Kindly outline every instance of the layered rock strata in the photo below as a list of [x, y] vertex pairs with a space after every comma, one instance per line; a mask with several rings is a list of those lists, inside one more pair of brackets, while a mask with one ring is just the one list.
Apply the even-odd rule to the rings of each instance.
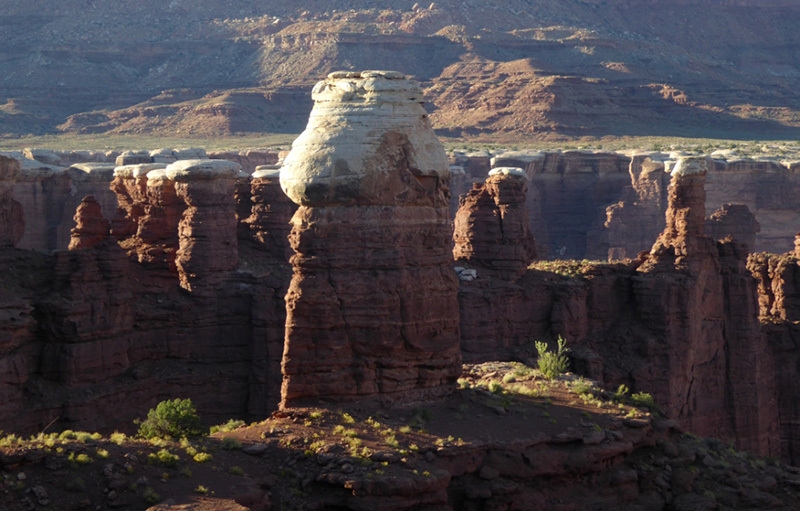
[[756, 236], [760, 231], [760, 226], [755, 216], [746, 205], [740, 204], [723, 204], [721, 208], [714, 212], [706, 221], [706, 231], [712, 239], [719, 240], [729, 236], [735, 240], [744, 244], [749, 249], [755, 246]]
[[[0, 430], [23, 432], [40, 430], [52, 422], [55, 428], [101, 429], [132, 429], [133, 421], [164, 398], [190, 397], [208, 420], [220, 421], [232, 417], [263, 417], [277, 406], [280, 394], [285, 308], [283, 298], [291, 275], [284, 256], [277, 260], [259, 244], [238, 247], [234, 189], [238, 163], [206, 160], [174, 166], [168, 175], [163, 163], [117, 167], [112, 187], [119, 200], [118, 214], [110, 226], [103, 220], [99, 202], [87, 197], [77, 211], [72, 250], [44, 254], [4, 247], [0, 252], [5, 267], [16, 268], [0, 278], [5, 293], [0, 302], [0, 379]], [[112, 242], [104, 242], [110, 232]], [[236, 264], [242, 258], [249, 264]]]
[[470, 192], [460, 200], [460, 207], [454, 222], [454, 247], [453, 254], [457, 263], [474, 264], [483, 268], [501, 270], [503, 274], [517, 277], [524, 273], [529, 263], [536, 258], [535, 243], [530, 231], [525, 198], [527, 175], [519, 168], [502, 167], [493, 169], [484, 184], [476, 184]]
[[99, 204], [93, 196], [86, 196], [77, 209], [74, 219], [76, 223], [76, 227], [72, 229], [72, 234], [69, 246], [69, 250], [74, 250], [90, 248], [107, 239], [110, 232], [109, 222], [103, 218], [101, 208]]
[[235, 183], [241, 167], [236, 163], [223, 160], [180, 160], [168, 166], [164, 171], [166, 177], [175, 183], [175, 193], [187, 206], [178, 225], [179, 248], [176, 253], [176, 263], [182, 287], [191, 291], [198, 282], [234, 268], [238, 262], [238, 249], [236, 205], [234, 198]]
[[775, 382], [780, 430], [781, 451], [785, 460], [796, 466], [800, 461], [800, 390], [796, 384], [797, 376], [797, 369], [800, 365], [800, 249], [800, 233], [795, 238], [795, 250], [782, 254], [755, 253], [748, 258], [748, 268], [758, 281], [759, 304], [763, 327], [769, 341], [770, 352], [773, 357], [775, 370]]
[[501, 357], [535, 361], [532, 340], [548, 340], [560, 335], [567, 338], [575, 370], [614, 388], [623, 383], [634, 391], [650, 392], [666, 414], [694, 433], [722, 438], [754, 453], [775, 455], [781, 452], [776, 400], [782, 395], [776, 388], [776, 364], [759, 324], [755, 281], [745, 267], [747, 251], [743, 244], [728, 240], [717, 242], [705, 235], [705, 180], [709, 160], [704, 157], [680, 159], [672, 172], [665, 226], [650, 252], [631, 262], [602, 265], [587, 263], [538, 264], [516, 280], [496, 276], [496, 272], [478, 269], [475, 278], [461, 279], [459, 295], [464, 360], [484, 361]]
[[[22, 237], [15, 246], [19, 248], [51, 251], [60, 248], [66, 248], [70, 238], [64, 239], [65, 230], [62, 226], [71, 223], [63, 216], [73, 214], [75, 209], [69, 210], [67, 204], [72, 201], [73, 192], [71, 178], [65, 168], [28, 159], [20, 159], [20, 172], [15, 183], [13, 195], [22, 206], [25, 218], [25, 229]], [[69, 235], [69, 228], [65, 233]]]
[[13, 194], [14, 186], [17, 178], [20, 172], [20, 168], [18, 162], [10, 158], [0, 156], [0, 246], [14, 246], [22, 238], [25, 226], [24, 213], [21, 205], [14, 199]]
[[298, 206], [283, 193], [280, 184], [280, 169], [276, 166], [259, 166], [252, 175], [250, 183], [251, 189], [250, 201], [252, 205], [250, 215], [244, 220], [244, 224], [248, 229], [252, 239], [276, 258], [285, 258], [287, 262], [293, 251], [289, 245], [288, 236], [292, 230], [291, 219]]
[[385, 403], [423, 400], [449, 394], [460, 371], [457, 280], [452, 268], [448, 207], [449, 166], [443, 148], [431, 130], [418, 85], [393, 71], [369, 71], [333, 73], [315, 86], [312, 95], [315, 102], [306, 130], [296, 139], [279, 175], [283, 190], [299, 207], [292, 220], [293, 278], [286, 297], [287, 313], [281, 406], [286, 407], [327, 399], [340, 400], [369, 399]]
[[654, 398], [665, 404], [665, 413], [677, 419], [690, 430], [725, 438], [735, 437], [741, 447], [753, 452], [766, 453], [778, 451], [774, 380], [772, 362], [766, 355], [768, 347], [757, 320], [758, 309], [755, 282], [745, 269], [747, 250], [743, 245], [732, 242], [716, 243], [704, 233], [705, 180], [708, 164], [705, 157], [680, 159], [672, 172], [665, 229], [654, 245], [649, 257], [638, 269], [639, 276], [633, 282], [639, 317], [654, 336], [647, 354], [670, 378], [667, 384], [653, 387]]

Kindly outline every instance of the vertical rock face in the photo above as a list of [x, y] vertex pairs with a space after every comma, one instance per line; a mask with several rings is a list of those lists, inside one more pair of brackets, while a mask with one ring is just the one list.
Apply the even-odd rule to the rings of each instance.
[[176, 195], [188, 205], [178, 225], [179, 248], [176, 254], [176, 262], [182, 287], [191, 291], [198, 281], [236, 267], [238, 260], [238, 249], [236, 207], [234, 196], [235, 182], [241, 167], [236, 163], [223, 160], [180, 160], [164, 169], [166, 177], [175, 183]]
[[672, 173], [665, 229], [654, 245], [649, 257], [639, 268], [633, 286], [639, 317], [652, 333], [646, 350], [653, 367], [641, 369], [634, 377], [654, 390], [654, 397], [665, 406], [668, 415], [677, 419], [690, 430], [705, 435], [736, 439], [741, 448], [764, 454], [777, 453], [777, 409], [774, 402], [774, 377], [765, 339], [757, 320], [758, 306], [755, 281], [745, 270], [746, 250], [741, 244], [726, 241], [718, 244], [704, 234], [704, 180], [707, 169], [706, 158], [680, 158]]
[[664, 162], [655, 162], [640, 155], [634, 155], [631, 160], [629, 171], [631, 178], [631, 187], [626, 191], [624, 199], [606, 208], [606, 218], [602, 229], [590, 231], [590, 237], [593, 233], [596, 239], [591, 239], [586, 253], [589, 258], [616, 260], [626, 258], [635, 258], [643, 248], [649, 246], [662, 229], [667, 205], [667, 192], [670, 176], [664, 170]]
[[24, 213], [22, 207], [13, 197], [14, 184], [20, 172], [20, 168], [18, 162], [13, 159], [0, 156], [0, 246], [14, 246], [22, 238], [24, 230]]
[[244, 222], [248, 225], [253, 239], [276, 258], [284, 258], [288, 259], [293, 252], [288, 241], [288, 236], [291, 231], [291, 219], [298, 206], [288, 198], [281, 188], [279, 179], [280, 173], [280, 168], [259, 167], [252, 175], [251, 186], [251, 214]]
[[756, 235], [760, 230], [760, 226], [754, 215], [746, 205], [736, 204], [723, 204], [722, 207], [712, 214], [706, 221], [706, 228], [707, 232], [713, 239], [718, 240], [730, 236], [739, 242], [743, 243], [751, 250], [755, 245]]
[[334, 73], [315, 86], [312, 95], [315, 102], [306, 130], [294, 143], [279, 176], [285, 193], [300, 206], [292, 219], [293, 277], [286, 299], [287, 314], [281, 406], [286, 407], [323, 399], [348, 400], [366, 398], [385, 402], [424, 400], [449, 393], [460, 370], [457, 282], [452, 266], [448, 208], [448, 162], [443, 148], [431, 130], [418, 85], [393, 71], [367, 71], [359, 73]]
[[502, 270], [505, 275], [518, 276], [525, 272], [528, 265], [536, 256], [535, 242], [530, 232], [525, 193], [527, 177], [522, 169], [503, 167], [493, 169], [484, 184], [475, 184], [472, 190], [460, 200], [460, 208], [455, 218], [454, 227], [454, 238], [455, 244], [453, 255], [456, 260], [478, 265], [484, 268]]
[[755, 253], [750, 255], [747, 266], [758, 281], [760, 314], [764, 322], [763, 327], [768, 338], [768, 343], [774, 362], [775, 383], [780, 423], [780, 438], [783, 457], [787, 462], [797, 466], [800, 462], [800, 389], [797, 384], [797, 369], [800, 365], [800, 282], [800, 255], [797, 248], [800, 243], [800, 233], [795, 237], [795, 250], [784, 254]]
[[177, 272], [175, 261], [178, 244], [178, 225], [183, 212], [186, 208], [184, 201], [177, 197], [174, 182], [166, 177], [165, 164], [135, 164], [115, 168], [115, 177], [111, 184], [111, 188], [117, 196], [118, 202], [117, 215], [112, 223], [112, 234], [130, 255], [149, 268], [169, 269], [173, 273]]
[[251, 176], [240, 169], [235, 182], [235, 189], [234, 198], [236, 207], [237, 237], [240, 240], [250, 240], [250, 229], [245, 220], [251, 215], [252, 207], [251, 184]]
[[72, 187], [71, 178], [64, 168], [46, 164], [33, 160], [21, 160], [21, 170], [14, 189], [14, 197], [23, 207], [25, 218], [25, 230], [21, 240], [15, 245], [19, 248], [49, 251], [66, 247], [69, 240], [62, 239], [64, 231], [60, 226], [69, 222], [65, 217], [75, 213], [68, 210], [67, 203], [71, 199]]

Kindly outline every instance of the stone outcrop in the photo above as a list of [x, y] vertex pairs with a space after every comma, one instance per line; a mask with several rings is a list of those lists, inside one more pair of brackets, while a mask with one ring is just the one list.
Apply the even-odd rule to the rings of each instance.
[[632, 155], [629, 170], [632, 185], [622, 192], [622, 200], [605, 208], [605, 218], [602, 226], [596, 225], [587, 234], [587, 258], [605, 260], [618, 260], [626, 258], [635, 258], [640, 251], [649, 246], [662, 229], [667, 205], [667, 192], [670, 176], [665, 170], [664, 162], [651, 160], [647, 155]]
[[748, 268], [758, 281], [758, 293], [760, 313], [774, 363], [782, 452], [784, 459], [796, 466], [800, 461], [800, 410], [797, 405], [800, 400], [800, 391], [796, 385], [798, 364], [800, 364], [800, 286], [800, 252], [797, 248], [800, 244], [800, 234], [796, 237], [795, 250], [782, 254], [752, 253], [748, 260]]
[[525, 205], [525, 196], [527, 177], [522, 169], [501, 167], [493, 169], [484, 184], [475, 184], [472, 190], [460, 200], [460, 208], [454, 220], [454, 246], [453, 255], [457, 263], [473, 264], [486, 269], [495, 269], [501, 271], [503, 275], [517, 277], [524, 273], [529, 263], [537, 257], [534, 240], [530, 232], [528, 215]]
[[74, 250], [90, 248], [107, 239], [110, 233], [110, 226], [108, 221], [103, 218], [101, 208], [99, 204], [93, 196], [85, 196], [76, 211], [74, 219], [76, 223], [76, 227], [72, 229], [72, 234], [69, 246], [69, 250]]
[[458, 328], [457, 279], [452, 269], [448, 205], [448, 163], [444, 150], [431, 130], [418, 85], [395, 71], [336, 72], [315, 86], [312, 95], [315, 102], [307, 129], [296, 139], [279, 176], [285, 193], [300, 206], [292, 219], [293, 279], [286, 297], [287, 317], [283, 365], [282, 407], [328, 399], [341, 400], [366, 399], [385, 403], [424, 400], [450, 393], [461, 365]]
[[[77, 209], [70, 252], [57, 250], [50, 255], [6, 247], [0, 249], [3, 266], [16, 269], [0, 279], [5, 294], [0, 302], [0, 396], [5, 404], [0, 410], [0, 430], [25, 432], [40, 430], [55, 419], [56, 426], [86, 429], [127, 428], [157, 402], [169, 397], [191, 397], [203, 413], [221, 420], [234, 416], [263, 417], [278, 405], [281, 379], [280, 369], [285, 319], [284, 294], [291, 275], [284, 256], [277, 260], [259, 244], [237, 247], [237, 223], [234, 184], [239, 172], [236, 162], [204, 160], [175, 165], [168, 174], [164, 164], [145, 164], [117, 167], [109, 192], [117, 199], [117, 215], [107, 223], [99, 201], [87, 195]], [[108, 166], [74, 166], [70, 171], [54, 169], [37, 162], [18, 194], [44, 202], [47, 183], [65, 183], [69, 187], [108, 185]], [[17, 159], [0, 159], [14, 168], [2, 174], [20, 176]], [[240, 253], [248, 262], [257, 264], [239, 265]], [[66, 210], [63, 199], [56, 210]]]
[[214, 159], [220, 159], [237, 162], [245, 173], [252, 174], [261, 166], [278, 164], [280, 159], [277, 151], [264, 149], [259, 150], [253, 149], [254, 150], [209, 152], [207, 158]]
[[72, 186], [71, 179], [65, 168], [46, 164], [31, 159], [19, 159], [21, 170], [14, 186], [13, 195], [21, 205], [25, 216], [25, 228], [22, 237], [15, 246], [19, 248], [51, 251], [60, 248], [66, 248], [70, 238], [64, 239], [63, 225], [70, 224], [63, 216], [73, 214], [74, 210], [68, 212], [67, 203], [71, 202]]

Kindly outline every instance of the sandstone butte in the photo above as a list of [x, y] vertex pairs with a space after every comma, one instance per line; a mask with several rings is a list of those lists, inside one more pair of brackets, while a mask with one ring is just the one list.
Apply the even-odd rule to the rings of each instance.
[[[800, 464], [796, 377], [800, 352], [797, 248], [783, 255], [749, 254], [745, 244], [724, 235], [726, 221], [736, 236], [753, 238], [759, 226], [748, 211], [731, 205], [707, 221], [706, 186], [717, 162], [706, 157], [681, 157], [665, 162], [639, 157], [630, 199], [652, 196], [665, 211], [663, 229], [649, 249], [632, 259], [609, 263], [574, 263], [568, 275], [546, 260], [526, 267], [534, 253], [535, 216], [525, 213], [525, 192], [543, 175], [552, 190], [577, 168], [577, 155], [541, 155], [498, 169], [461, 199], [450, 244], [447, 159], [426, 122], [414, 84], [395, 72], [334, 73], [314, 89], [315, 111], [285, 162], [280, 184], [298, 208], [265, 195], [278, 192], [274, 173], [262, 172], [251, 178], [249, 195], [238, 162], [192, 157], [162, 164], [119, 162], [110, 184], [118, 208], [105, 221], [97, 216], [100, 199], [84, 196], [76, 210], [70, 250], [36, 251], [17, 247], [28, 225], [50, 226], [35, 215], [48, 207], [29, 208], [14, 197], [17, 183], [30, 190], [18, 159], [0, 156], [0, 247], [2, 302], [0, 324], [0, 430], [30, 433], [47, 427], [110, 430], [124, 426], [166, 397], [191, 397], [206, 420], [220, 422], [231, 417], [264, 418], [280, 404], [287, 414], [297, 405], [335, 401], [393, 404], [446, 398], [464, 362], [517, 359], [535, 365], [531, 341], [566, 337], [573, 369], [610, 389], [624, 384], [634, 392], [650, 392], [672, 422], [661, 423], [661, 432], [677, 428], [720, 439], [750, 452]], [[480, 446], [482, 461], [507, 477], [536, 478], [542, 474], [524, 466], [532, 460], [569, 454], [538, 438], [525, 438], [522, 445]], [[592, 439], [578, 470], [599, 470], [655, 440], [656, 423], [631, 425], [643, 433]], [[67, 172], [52, 168], [28, 172], [47, 179], [64, 174], [87, 189], [112, 177], [105, 168], [88, 166]], [[583, 174], [621, 174], [622, 162], [611, 155], [586, 155]], [[272, 229], [283, 229], [291, 219], [292, 261], [286, 260], [286, 246], [274, 247]], [[437, 473], [427, 491], [441, 500], [450, 475]], [[482, 466], [459, 463], [451, 465], [475, 474]]]
[[434, 134], [422, 104], [420, 87], [397, 72], [367, 71], [360, 73], [333, 73], [315, 86], [312, 94], [315, 104], [306, 130], [296, 139], [280, 173], [281, 187], [299, 207], [292, 220], [291, 244], [296, 254], [291, 259], [294, 272], [286, 298], [286, 338], [283, 360], [282, 408], [327, 399], [373, 398], [382, 401], [421, 401], [451, 392], [461, 371], [457, 296], [458, 282], [451, 265], [449, 207], [449, 169], [445, 151]]

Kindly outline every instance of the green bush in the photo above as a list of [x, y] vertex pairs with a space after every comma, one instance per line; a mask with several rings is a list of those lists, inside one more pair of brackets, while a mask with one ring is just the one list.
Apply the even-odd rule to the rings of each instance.
[[219, 432], [229, 432], [241, 427], [245, 425], [245, 421], [241, 420], [230, 419], [227, 423], [211, 426], [210, 433], [213, 434]]
[[199, 436], [202, 434], [200, 420], [190, 399], [183, 399], [177, 398], [160, 402], [155, 409], [150, 409], [146, 420], [140, 423], [138, 435], [147, 439], [158, 437], [171, 437], [175, 438]]
[[221, 443], [221, 447], [226, 450], [236, 450], [241, 448], [242, 446], [241, 442], [237, 439], [233, 437], [224, 437]]
[[657, 411], [660, 409], [651, 394], [642, 392], [638, 392], [631, 395], [630, 399], [635, 406], [641, 408], [646, 408], [652, 411]]
[[179, 456], [175, 455], [171, 453], [166, 449], [162, 449], [156, 453], [150, 453], [148, 456], [148, 462], [155, 464], [160, 464], [170, 468], [174, 468], [178, 466], [179, 460]]
[[560, 335], [557, 341], [557, 352], [548, 351], [548, 347], [545, 342], [537, 341], [535, 344], [538, 354], [538, 369], [546, 379], [553, 379], [567, 371], [570, 362], [565, 354], [569, 351], [566, 347], [566, 340]]

